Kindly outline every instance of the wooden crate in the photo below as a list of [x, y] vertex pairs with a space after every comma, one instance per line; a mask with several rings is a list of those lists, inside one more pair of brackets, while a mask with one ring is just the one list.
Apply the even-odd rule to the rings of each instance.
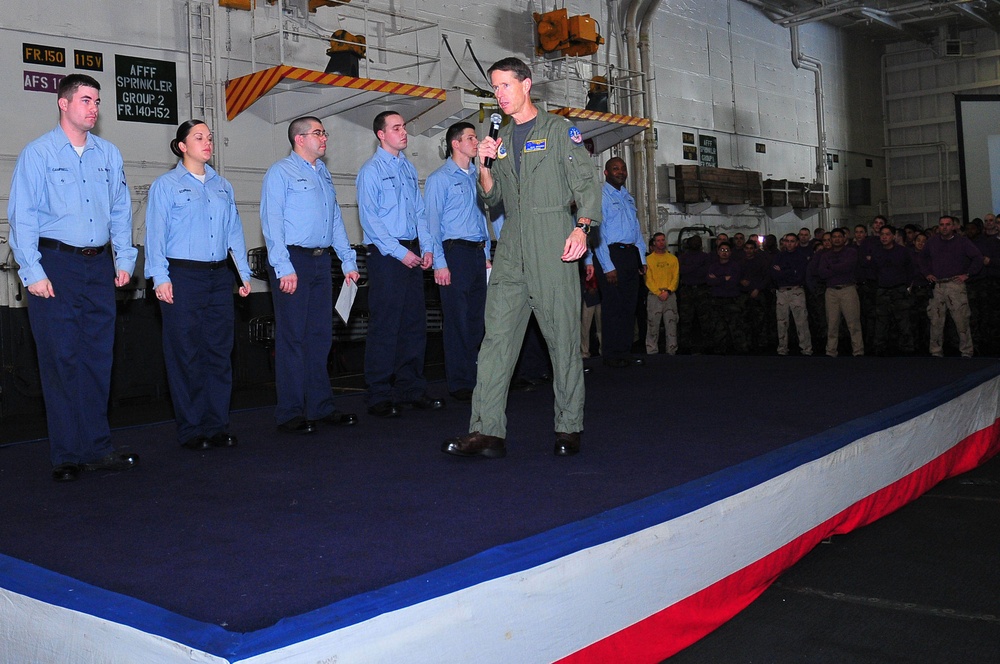
[[821, 184], [814, 182], [810, 183], [792, 182], [782, 179], [768, 179], [763, 185], [764, 205], [775, 207], [810, 208], [829, 207], [829, 195], [821, 190]]
[[759, 172], [686, 165], [676, 165], [675, 170], [676, 202], [688, 204], [701, 202], [707, 200], [717, 205], [763, 204], [762, 179]]
[[789, 206], [789, 200], [788, 181], [783, 179], [779, 180], [772, 179], [764, 180], [763, 187], [763, 205], [771, 207], [782, 207]]

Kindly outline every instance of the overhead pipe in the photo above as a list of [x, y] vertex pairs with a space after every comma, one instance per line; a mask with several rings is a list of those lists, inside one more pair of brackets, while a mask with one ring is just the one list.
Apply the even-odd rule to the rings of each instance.
[[[818, 20], [824, 20], [830, 17], [845, 13], [859, 10], [860, 8], [854, 0], [839, 0], [839, 1], [816, 7], [812, 9], [796, 13], [779, 21], [780, 24], [786, 27], [793, 24]], [[848, 7], [839, 11], [832, 11], [844, 6]]]
[[[653, 79], [653, 67], [649, 42], [649, 28], [660, 0], [631, 0], [627, 6], [625, 24], [628, 65], [630, 72], [642, 72], [645, 64], [648, 78], [640, 78], [640, 97], [629, 96], [629, 115], [649, 118], [652, 122], [655, 118], [655, 99], [650, 90]], [[645, 183], [645, 201], [642, 207], [647, 229], [652, 233], [656, 216], [656, 201], [655, 145], [652, 140], [652, 128], [640, 134], [640, 139], [632, 143], [632, 162], [637, 181]]]
[[[801, 50], [797, 25], [792, 25], [789, 29], [791, 41], [791, 56], [793, 65], [798, 69], [802, 69], [814, 72], [815, 86], [816, 110], [818, 141], [816, 162], [817, 178], [822, 188], [823, 193], [828, 194], [828, 177], [826, 161], [827, 143], [825, 120], [825, 101], [822, 68], [822, 64], [818, 59], [802, 54]], [[821, 226], [825, 228], [829, 217], [828, 207], [820, 207]]]
[[645, 113], [651, 124], [650, 129], [644, 133], [646, 189], [647, 221], [647, 228], [650, 236], [657, 231], [658, 213], [657, 185], [656, 174], [654, 131], [656, 118], [656, 102], [655, 79], [650, 36], [651, 26], [660, 0], [645, 0], [640, 14], [639, 43], [640, 59], [643, 65], [642, 71], [646, 72], [647, 79], [643, 81], [642, 90]]
[[[639, 50], [637, 42], [639, 38], [638, 27], [636, 20], [639, 9], [645, 0], [628, 0], [624, 25], [625, 37], [628, 62], [628, 68], [630, 72], [641, 72]], [[635, 181], [644, 182], [647, 163], [642, 143], [645, 139], [644, 132], [639, 134], [637, 139], [632, 142], [632, 154], [631, 165], [634, 172]], [[628, 114], [639, 117], [643, 115], [642, 102], [645, 101], [631, 94], [628, 97]], [[646, 228], [650, 227], [650, 217], [648, 207], [648, 198], [646, 202], [640, 203], [640, 217], [644, 217]], [[640, 88], [644, 87], [645, 82], [641, 77], [637, 82]]]

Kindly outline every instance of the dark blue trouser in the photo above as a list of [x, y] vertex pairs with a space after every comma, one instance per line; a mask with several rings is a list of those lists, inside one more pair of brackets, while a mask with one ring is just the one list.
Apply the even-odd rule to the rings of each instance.
[[170, 265], [169, 271], [174, 304], [159, 303], [163, 324], [163, 342], [164, 356], [179, 441], [183, 443], [200, 435], [209, 436], [227, 431], [229, 424], [229, 411], [232, 388], [232, 368], [231, 359], [234, 337], [233, 275], [225, 265], [213, 270]]
[[485, 330], [486, 271], [484, 249], [472, 246], [450, 244], [445, 241], [445, 255], [451, 276], [451, 285], [439, 287], [444, 318], [443, 325], [443, 336], [447, 384], [450, 392], [462, 389], [474, 389], [476, 382], [477, 360], [479, 349]]
[[368, 387], [367, 404], [371, 406], [384, 401], [407, 401], [419, 398], [426, 392], [426, 382], [423, 371], [426, 345], [426, 313], [422, 270], [418, 267], [410, 269], [393, 257], [384, 256], [370, 244], [367, 262], [369, 281], [369, 305], [370, 315], [365, 354], [365, 376]]
[[115, 272], [110, 251], [88, 257], [40, 247], [41, 264], [53, 286], [55, 297], [47, 299], [29, 295], [29, 321], [36, 344], [47, 419], [51, 461], [54, 466], [64, 463], [84, 463], [98, 460], [113, 451], [107, 415], [110, 387], [116, 312], [114, 289]]
[[275, 411], [276, 422], [280, 424], [299, 416], [312, 421], [333, 413], [334, 404], [327, 364], [333, 338], [333, 292], [330, 255], [327, 251], [317, 257], [291, 247], [289, 255], [297, 277], [297, 286], [294, 294], [281, 293], [273, 269], [269, 269], [276, 326], [275, 337], [275, 364], [277, 403]]
[[606, 358], [619, 358], [630, 355], [633, 343], [638, 295], [639, 273], [640, 261], [637, 248], [633, 245], [611, 244], [609, 250], [611, 259], [616, 268], [617, 284], [611, 285], [599, 264], [595, 260], [595, 268], [601, 293], [602, 339], [602, 355]]

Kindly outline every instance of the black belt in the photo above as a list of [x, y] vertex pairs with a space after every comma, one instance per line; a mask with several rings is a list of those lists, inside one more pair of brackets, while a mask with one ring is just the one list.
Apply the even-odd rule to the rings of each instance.
[[844, 288], [853, 287], [856, 285], [852, 283], [848, 284], [845, 284], [829, 286], [826, 288], [834, 290], [839, 290]]
[[51, 249], [90, 257], [98, 255], [104, 252], [105, 246], [95, 247], [78, 247], [66, 244], [54, 239], [48, 238], [38, 237], [38, 247]]
[[201, 261], [185, 259], [167, 258], [168, 264], [172, 267], [207, 270], [215, 270], [226, 266], [226, 260], [216, 261]]
[[610, 243], [608, 248], [623, 249], [633, 248], [637, 249], [634, 244], [620, 243]]
[[886, 286], [879, 286], [878, 288], [881, 290], [887, 290], [904, 289], [908, 287], [907, 284], [896, 284], [898, 285]]
[[418, 237], [413, 239], [399, 239], [398, 241], [401, 246], [405, 247], [411, 251], [419, 254], [419, 241]]
[[474, 241], [462, 239], [448, 239], [443, 241], [443, 246], [446, 247], [454, 245], [465, 247], [480, 249], [484, 249], [486, 245], [485, 241]]
[[310, 247], [306, 247], [295, 245], [288, 245], [288, 249], [290, 252], [294, 251], [297, 253], [302, 253], [314, 256], [320, 256], [328, 252], [331, 248], [327, 247], [316, 248]]
[[800, 289], [803, 287], [801, 286], [783, 286], [785, 287], [780, 287], [776, 290], [781, 291], [786, 291], [794, 289]]

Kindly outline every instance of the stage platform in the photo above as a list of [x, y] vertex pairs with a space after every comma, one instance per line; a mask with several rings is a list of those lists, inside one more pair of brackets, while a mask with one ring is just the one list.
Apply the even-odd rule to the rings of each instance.
[[339, 407], [363, 412], [356, 428], [326, 428], [307, 438], [276, 433], [269, 408], [233, 413], [232, 429], [241, 446], [195, 454], [178, 447], [171, 422], [115, 431], [115, 442], [141, 454], [143, 464], [131, 473], [94, 473], [66, 486], [49, 480], [46, 440], [0, 446], [0, 660], [15, 662], [660, 662], [731, 618], [822, 539], [863, 526], [909, 502], [941, 480], [977, 466], [1000, 450], [1000, 362], [947, 358], [655, 357], [643, 368], [609, 369], [596, 364], [588, 377], [583, 453], [570, 459], [552, 456], [552, 389], [510, 395], [507, 459], [456, 459], [439, 453], [441, 439], [465, 431], [469, 407], [451, 401], [443, 412], [407, 412], [395, 421], [366, 417], [359, 396], [343, 397]]

